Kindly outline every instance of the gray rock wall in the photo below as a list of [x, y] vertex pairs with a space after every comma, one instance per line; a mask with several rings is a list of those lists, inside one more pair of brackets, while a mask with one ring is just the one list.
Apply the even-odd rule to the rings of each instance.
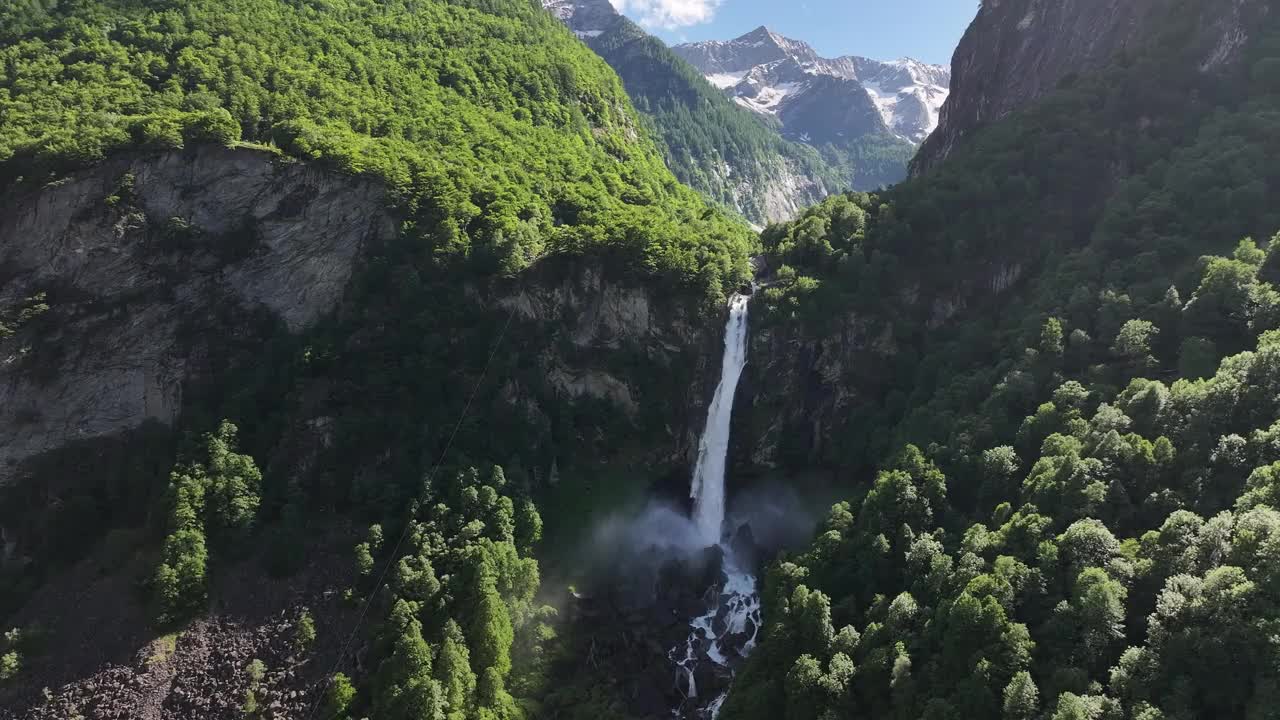
[[[913, 164], [913, 174], [923, 173], [946, 158], [968, 133], [982, 125], [1004, 117], [1052, 91], [1067, 76], [1099, 70], [1122, 52], [1144, 48], [1168, 14], [1187, 11], [1182, 0], [984, 0], [953, 56], [951, 92], [941, 111], [939, 126], [922, 147]], [[1209, 73], [1236, 63], [1259, 14], [1269, 11], [1265, 0], [1212, 0], [1203, 4], [1196, 32], [1196, 46], [1205, 48], [1200, 70]]]
[[202, 355], [215, 316], [265, 310], [294, 332], [310, 326], [339, 303], [362, 247], [371, 239], [391, 237], [397, 224], [387, 210], [382, 189], [375, 184], [256, 151], [205, 147], [193, 151], [120, 157], [46, 187], [0, 197], [0, 309], [21, 305], [24, 299], [44, 291], [50, 309], [0, 344], [0, 487], [14, 480], [26, 459], [74, 442], [118, 434], [152, 420], [171, 425], [181, 408], [183, 384]]

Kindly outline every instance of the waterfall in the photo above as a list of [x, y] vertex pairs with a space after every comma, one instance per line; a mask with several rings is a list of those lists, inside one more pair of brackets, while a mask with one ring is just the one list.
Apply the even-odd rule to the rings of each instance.
[[686, 644], [672, 649], [669, 655], [683, 679], [685, 700], [674, 712], [674, 717], [716, 718], [728, 692], [712, 698], [699, 698], [695, 674], [698, 664], [704, 658], [732, 673], [738, 662], [754, 648], [761, 625], [760, 603], [755, 575], [739, 561], [729, 543], [722, 543], [722, 528], [725, 518], [725, 470], [735, 392], [746, 361], [749, 296], [735, 294], [729, 302], [729, 318], [726, 324], [721, 378], [709, 407], [691, 487], [691, 496], [694, 502], [692, 521], [698, 537], [705, 546], [720, 545], [724, 553], [723, 582], [716, 588], [706, 613], [691, 620]]
[[735, 294], [729, 302], [729, 318], [726, 324], [721, 378], [709, 407], [706, 424], [700, 443], [696, 467], [691, 486], [691, 496], [694, 501], [693, 519], [696, 529], [707, 546], [719, 544], [725, 513], [724, 473], [730, 434], [730, 426], [735, 392], [746, 361], [748, 296]]

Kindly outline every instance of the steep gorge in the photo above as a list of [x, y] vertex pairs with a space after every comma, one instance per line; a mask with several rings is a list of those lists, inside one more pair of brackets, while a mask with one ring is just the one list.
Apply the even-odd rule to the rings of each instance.
[[[0, 650], [22, 654], [22, 670], [0, 699], [15, 718], [68, 717], [146, 706], [148, 717], [214, 717], [243, 711], [251, 696], [277, 717], [299, 717], [328, 697], [330, 662], [354, 681], [351, 713], [394, 718], [413, 702], [466, 717], [661, 717], [684, 687], [724, 687], [728, 674], [706, 663], [683, 679], [670, 649], [689, 642], [689, 617], [744, 636], [698, 593], [724, 588], [716, 551], [677, 563], [602, 561], [657, 601], [638, 604], [624, 582], [593, 588], [567, 570], [614, 507], [659, 494], [686, 501], [726, 341], [723, 297], [747, 282], [744, 233], [670, 180], [611, 75], [522, 4], [430, 3], [492, 26], [490, 35], [447, 25], [504, 72], [540, 57], [551, 69], [540, 92], [588, 99], [534, 104], [528, 97], [484, 97], [504, 83], [470, 82], [439, 44], [430, 60], [452, 108], [480, 107], [529, 146], [543, 142], [560, 160], [529, 174], [486, 137], [451, 157], [449, 178], [416, 165], [419, 138], [282, 119], [271, 133], [220, 127], [222, 133], [285, 145], [285, 152], [207, 136], [200, 94], [173, 116], [123, 116], [135, 143], [69, 169], [35, 153], [38, 125], [8, 126], [0, 221], [3, 423], [15, 429], [0, 475], [6, 597], [21, 628], [45, 626], [45, 644], [5, 638]], [[1243, 471], [1275, 459], [1273, 389], [1276, 252], [1247, 242], [1225, 257], [1239, 238], [1280, 228], [1274, 172], [1276, 49], [1257, 36], [1205, 66], [1205, 39], [1106, 64], [1072, 52], [1012, 98], [1001, 121], [958, 130], [945, 160], [888, 193], [838, 196], [765, 233], [738, 400], [711, 412], [734, 427], [719, 475], [728, 502], [759, 479], [821, 472], [858, 503], [836, 505], [814, 545], [774, 566], [760, 585], [767, 626], [720, 717], [993, 716], [1009, 709], [1071, 719], [1115, 711], [1148, 720], [1156, 697], [1186, 708], [1270, 708], [1263, 626], [1274, 583], [1269, 475]], [[239, 448], [264, 470], [248, 538], [219, 537], [211, 515], [209, 604], [169, 637], [153, 624], [153, 571], [204, 441], [223, 417], [240, 425]], [[1242, 604], [1228, 627], [1249, 672], [1232, 673], [1228, 698], [1203, 687], [1223, 670], [1213, 650], [1192, 653], [1195, 693], [1166, 692], [1179, 667], [1146, 639], [1148, 610], [1173, 574], [1197, 613], [1207, 593], [1226, 586]], [[1160, 27], [1180, 42], [1208, 28], [1262, 26], [1262, 5], [1199, 3], [1195, 23]], [[981, 28], [1006, 33], [1018, 16], [980, 18], [956, 67], [996, 62]], [[321, 639], [301, 650], [302, 606], [314, 609]], [[431, 136], [463, 137], [443, 111]], [[112, 42], [145, 44], [126, 21]], [[1167, 617], [1164, 628], [1202, 627], [1189, 615]], [[731, 548], [755, 543], [730, 526]]]
[[[468, 400], [480, 410], [480, 425], [465, 428], [457, 444], [503, 459], [506, 470], [539, 497], [582, 496], [581, 516], [565, 508], [562, 522], [590, 524], [621, 491], [594, 477], [611, 463], [642, 463], [652, 481], [693, 467], [709, 390], [698, 391], [715, 373], [721, 317], [695, 295], [682, 299], [610, 267], [607, 258], [548, 258], [516, 276], [460, 284], [441, 278], [435, 319], [426, 323], [407, 314], [397, 321], [455, 338], [441, 377], [414, 384], [398, 369], [380, 379], [368, 375], [382, 361], [421, 364], [399, 344], [384, 344], [397, 330], [359, 328], [373, 269], [396, 243], [402, 218], [387, 206], [381, 185], [256, 150], [201, 146], [186, 151], [118, 156], [61, 184], [9, 197], [14, 222], [0, 235], [14, 271], [5, 300], [41, 295], [48, 308], [3, 341], [16, 358], [3, 368], [18, 439], [31, 438], [28, 445], [9, 444], [1, 512], [11, 604], [38, 586], [37, 602], [61, 607], [72, 584], [85, 602], [112, 609], [93, 627], [62, 620], [29, 605], [14, 616], [15, 625], [47, 627], [49, 653], [31, 657], [23, 675], [63, 689], [47, 704], [28, 692], [4, 697], [32, 717], [57, 717], [100, 700], [104, 709], [134, 702], [118, 685], [157, 682], [151, 660], [131, 667], [129, 656], [150, 657], [148, 623], [132, 599], [115, 597], [146, 555], [148, 515], [163, 501], [169, 468], [209, 417], [234, 416], [276, 494], [308, 489], [316, 503], [330, 502], [335, 474], [355, 473], [352, 484], [376, 487], [415, 461], [395, 449], [420, 423], [400, 420], [391, 394], [434, 397], [440, 409], [408, 409], [437, 429]], [[333, 586], [305, 572], [297, 580], [272, 583], [267, 597], [246, 599], [237, 583], [256, 583], [263, 567], [236, 562], [216, 591], [228, 611], [200, 620], [165, 668], [177, 674], [147, 702], [182, 712], [212, 712], [171, 695], [264, 651], [280, 660], [297, 619], [272, 623], [264, 611], [301, 602], [324, 614], [333, 634], [355, 619], [332, 598]], [[316, 572], [346, 574], [345, 523], [316, 519]], [[123, 577], [95, 578], [102, 538], [125, 542]], [[318, 677], [306, 673], [272, 678], [273, 693], [314, 692]], [[101, 650], [68, 663], [57, 655], [78, 633]], [[502, 354], [485, 383], [481, 361], [499, 336]], [[190, 655], [206, 644], [228, 643], [230, 655], [203, 659]], [[367, 434], [358, 427], [378, 415], [391, 417], [374, 425], [407, 435]], [[99, 656], [129, 668], [107, 672], [91, 663]], [[567, 526], [548, 533], [579, 542]], [[232, 688], [248, 682], [233, 667]], [[270, 415], [245, 414], [254, 407], [270, 407]], [[322, 646], [334, 654], [336, 634]]]

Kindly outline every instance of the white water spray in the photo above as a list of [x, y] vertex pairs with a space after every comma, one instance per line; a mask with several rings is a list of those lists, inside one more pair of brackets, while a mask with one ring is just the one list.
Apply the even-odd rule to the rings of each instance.
[[734, 294], [730, 300], [721, 378], [708, 411], [707, 420], [700, 444], [698, 457], [691, 487], [691, 496], [694, 501], [693, 521], [705, 545], [710, 546], [719, 543], [725, 514], [724, 472], [730, 435], [730, 426], [735, 392], [746, 361], [747, 325], [749, 296]]
[[[694, 717], [715, 719], [727, 695], [723, 693], [708, 702], [701, 702], [694, 673], [701, 657], [730, 670], [755, 647], [761, 623], [760, 602], [755, 579], [748, 568], [741, 567], [731, 548], [721, 542], [725, 511], [725, 470], [734, 397], [746, 360], [749, 297], [735, 294], [730, 300], [721, 378], [709, 409], [691, 488], [694, 529], [704, 546], [721, 545], [724, 552], [724, 582], [718, 589], [707, 613], [691, 620], [689, 636], [684, 647], [673, 648], [670, 656], [684, 677], [686, 701], [692, 704]], [[673, 713], [677, 717], [687, 716], [684, 705]]]

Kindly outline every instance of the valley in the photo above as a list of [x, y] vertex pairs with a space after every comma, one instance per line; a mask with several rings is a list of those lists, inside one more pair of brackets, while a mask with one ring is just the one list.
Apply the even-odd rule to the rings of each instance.
[[1280, 190], [1280, 17], [1269, 1], [981, 2], [948, 67], [819, 51], [753, 20], [735, 39], [664, 43], [633, 4], [578, 0], [19, 0], [0, 11], [0, 720], [657, 720], [833, 720], [837, 718], [1128, 720], [1268, 719], [1280, 691]]

